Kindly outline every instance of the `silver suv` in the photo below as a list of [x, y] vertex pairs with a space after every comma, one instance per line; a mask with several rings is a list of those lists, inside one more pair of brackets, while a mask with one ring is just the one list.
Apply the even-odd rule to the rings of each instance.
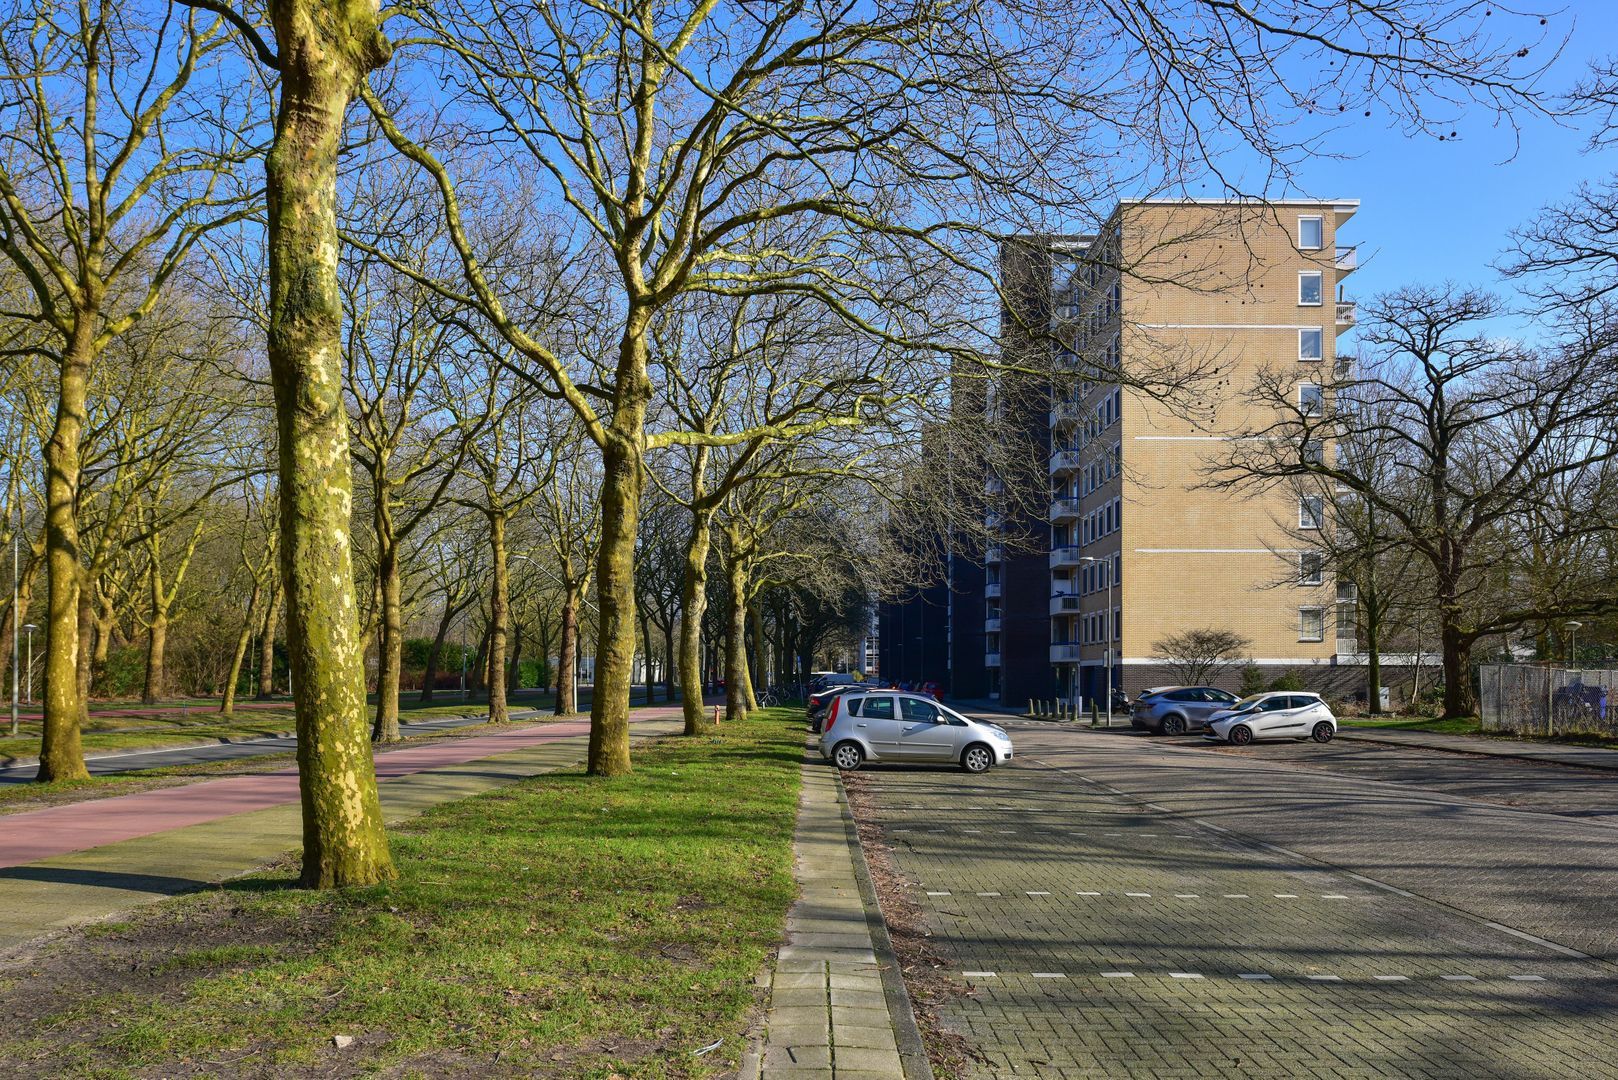
[[993, 765], [1011, 761], [1013, 752], [1010, 736], [998, 725], [968, 718], [923, 695], [888, 691], [865, 691], [834, 697], [829, 708], [820, 740], [821, 755], [842, 770], [855, 770], [865, 761], [894, 762], [952, 762], [973, 773], [982, 773]]
[[1156, 687], [1143, 692], [1135, 703], [1130, 723], [1134, 728], [1167, 735], [1176, 735], [1202, 731], [1214, 714], [1230, 709], [1238, 700], [1237, 696], [1221, 689], [1203, 686]]

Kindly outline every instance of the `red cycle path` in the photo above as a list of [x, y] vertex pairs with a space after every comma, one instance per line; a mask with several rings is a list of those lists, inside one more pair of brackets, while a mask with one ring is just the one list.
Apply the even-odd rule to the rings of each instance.
[[[271, 773], [233, 777], [1, 816], [0, 867], [9, 867], [298, 801], [299, 794], [296, 768], [291, 767]], [[425, 745], [379, 754], [374, 758], [378, 780], [393, 779], [441, 767], [461, 764], [588, 733], [588, 719], [517, 728], [488, 735], [437, 739]], [[678, 709], [636, 709], [632, 723], [678, 716]]]

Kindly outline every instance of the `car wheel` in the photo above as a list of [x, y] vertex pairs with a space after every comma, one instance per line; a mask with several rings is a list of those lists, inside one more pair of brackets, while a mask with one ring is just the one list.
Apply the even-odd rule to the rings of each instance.
[[1171, 714], [1163, 718], [1161, 726], [1162, 735], [1177, 736], [1185, 733], [1185, 721], [1183, 717]]
[[964, 770], [970, 773], [983, 773], [994, 764], [994, 754], [988, 747], [981, 744], [973, 744], [962, 753], [961, 765]]
[[855, 770], [863, 763], [864, 755], [860, 747], [855, 742], [842, 742], [835, 747], [833, 753], [833, 763], [840, 769], [846, 771]]
[[1237, 746], [1246, 746], [1253, 742], [1254, 736], [1251, 728], [1246, 725], [1238, 725], [1230, 730], [1228, 737], [1230, 743]]
[[1335, 734], [1335, 729], [1331, 723], [1326, 721], [1320, 721], [1314, 725], [1311, 736], [1315, 742], [1323, 744], [1331, 741]]

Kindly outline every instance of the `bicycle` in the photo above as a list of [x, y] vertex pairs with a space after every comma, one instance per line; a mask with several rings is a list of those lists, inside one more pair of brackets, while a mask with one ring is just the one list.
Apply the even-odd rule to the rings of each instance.
[[781, 697], [775, 690], [766, 690], [757, 696], [757, 700], [759, 708], [772, 708], [780, 706], [784, 701]]

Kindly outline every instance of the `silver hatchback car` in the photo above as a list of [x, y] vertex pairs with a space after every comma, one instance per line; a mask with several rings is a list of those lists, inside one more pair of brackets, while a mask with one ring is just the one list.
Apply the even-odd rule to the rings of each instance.
[[1318, 743], [1327, 743], [1336, 735], [1337, 719], [1317, 693], [1277, 691], [1257, 694], [1243, 699], [1230, 709], [1210, 716], [1208, 738], [1245, 746], [1259, 739], [1311, 738]]
[[1180, 735], [1204, 730], [1209, 718], [1216, 713], [1233, 708], [1238, 701], [1237, 696], [1221, 689], [1204, 686], [1172, 686], [1155, 688], [1142, 692], [1135, 702], [1130, 723], [1135, 729], [1168, 735]]
[[975, 774], [1012, 759], [1013, 749], [1009, 734], [997, 725], [968, 718], [923, 695], [886, 691], [869, 691], [842, 695], [832, 700], [820, 737], [821, 755], [842, 770], [854, 770], [866, 761], [891, 762], [952, 762]]

